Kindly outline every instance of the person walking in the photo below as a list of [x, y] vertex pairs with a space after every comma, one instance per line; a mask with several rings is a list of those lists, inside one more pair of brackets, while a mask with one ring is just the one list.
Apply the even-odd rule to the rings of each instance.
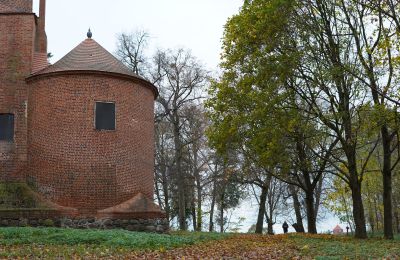
[[285, 221], [282, 226], [283, 230], [285, 234], [288, 233], [288, 229], [289, 227], [287, 222]]

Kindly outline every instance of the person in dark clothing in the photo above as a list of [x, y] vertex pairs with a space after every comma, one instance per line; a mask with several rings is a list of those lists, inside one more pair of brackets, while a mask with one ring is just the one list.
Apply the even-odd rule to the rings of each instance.
[[286, 221], [285, 221], [282, 226], [283, 230], [285, 234], [289, 232], [288, 231], [289, 226]]

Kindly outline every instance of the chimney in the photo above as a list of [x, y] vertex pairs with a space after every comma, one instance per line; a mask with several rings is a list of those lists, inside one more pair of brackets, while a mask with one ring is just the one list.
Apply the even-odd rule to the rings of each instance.
[[40, 27], [39, 29], [43, 31], [45, 31], [45, 24], [46, 8], [46, 0], [40, 0], [39, 16], [40, 20]]
[[45, 30], [46, 7], [46, 0], [40, 0], [39, 12], [39, 16], [38, 20], [36, 38], [36, 51], [40, 53], [46, 53], [47, 56], [47, 38]]

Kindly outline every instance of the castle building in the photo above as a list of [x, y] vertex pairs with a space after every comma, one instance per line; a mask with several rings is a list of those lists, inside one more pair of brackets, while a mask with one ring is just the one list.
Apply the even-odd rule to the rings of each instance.
[[333, 234], [338, 235], [343, 234], [343, 230], [338, 224], [333, 230]]
[[49, 65], [47, 59], [47, 39], [45, 29], [46, 0], [40, 0], [39, 16], [32, 12], [32, 0], [0, 0], [0, 182], [3, 186], [21, 184], [34, 202], [24, 208], [19, 206], [14, 210], [0, 208], [0, 219], [22, 219], [36, 223], [48, 218], [58, 225], [67, 225], [59, 219], [69, 219], [70, 226], [78, 218], [81, 224], [85, 218], [97, 221], [107, 219], [109, 224], [122, 219], [132, 230], [143, 229], [140, 220], [152, 231], [166, 229], [165, 214], [153, 203], [154, 137], [154, 101], [158, 94], [156, 87], [130, 70], [94, 40], [89, 30], [86, 39], [55, 64]]

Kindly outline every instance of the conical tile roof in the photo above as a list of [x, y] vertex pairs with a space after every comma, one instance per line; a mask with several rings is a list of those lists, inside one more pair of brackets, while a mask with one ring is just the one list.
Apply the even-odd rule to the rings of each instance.
[[130, 70], [121, 62], [99, 44], [95, 40], [88, 38], [81, 43], [66, 55], [53, 65], [48, 66], [48, 67], [34, 74], [36, 75], [45, 74], [56, 72], [71, 71], [95, 71], [116, 73], [141, 78]]
[[34, 72], [27, 80], [32, 80], [32, 79], [44, 76], [51, 76], [55, 74], [65, 73], [69, 74], [92, 73], [105, 73], [124, 77], [141, 82], [146, 87], [150, 88], [154, 93], [155, 99], [158, 95], [158, 91], [156, 87], [145, 79], [139, 76], [133, 72], [104, 48], [94, 40], [90, 38], [87, 38], [71, 51], [54, 64], [47, 67], [39, 71]]

